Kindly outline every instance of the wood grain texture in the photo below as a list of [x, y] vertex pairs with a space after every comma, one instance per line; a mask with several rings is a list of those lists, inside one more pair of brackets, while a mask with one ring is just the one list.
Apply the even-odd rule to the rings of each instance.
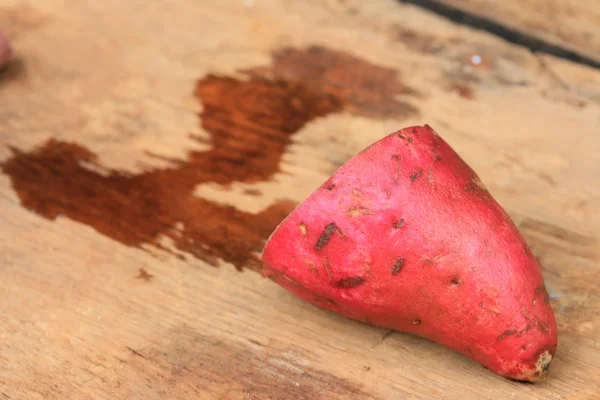
[[[597, 134], [600, 106], [599, 72], [548, 56], [541, 57], [481, 32], [458, 26], [423, 10], [388, 0], [365, 2], [351, 0], [257, 1], [95, 2], [0, 0], [0, 26], [13, 44], [16, 56], [0, 77], [0, 398], [14, 399], [196, 399], [498, 399], [595, 399], [600, 391], [600, 292], [599, 275], [600, 205], [600, 139]], [[253, 271], [270, 228], [353, 154], [392, 131], [414, 124], [430, 123], [478, 173], [492, 194], [514, 218], [541, 264], [559, 326], [559, 347], [546, 383], [527, 385], [504, 380], [452, 351], [422, 339], [353, 322], [307, 305]]]
[[561, 0], [527, 0], [519, 1], [511, 0], [505, 1], [483, 0], [439, 0], [440, 3], [456, 7], [476, 16], [482, 16], [531, 36], [579, 53], [600, 62], [600, 37], [597, 32], [600, 25], [600, 3], [594, 0], [581, 0], [577, 1]]

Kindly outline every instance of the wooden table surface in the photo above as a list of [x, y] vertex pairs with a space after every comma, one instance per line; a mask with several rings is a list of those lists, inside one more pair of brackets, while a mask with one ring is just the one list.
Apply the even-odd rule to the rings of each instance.
[[[600, 70], [577, 60], [513, 44], [492, 33], [454, 21], [420, 5], [392, 0], [278, 0], [130, 1], [0, 0], [0, 27], [12, 42], [17, 55], [0, 76], [0, 399], [600, 399]], [[490, 191], [516, 221], [541, 264], [559, 327], [559, 347], [547, 381], [536, 385], [508, 381], [448, 349], [416, 337], [354, 322], [307, 305], [257, 273], [262, 244], [281, 219], [352, 155], [379, 138], [407, 125], [430, 123], [478, 173]], [[591, 56], [598, 56], [598, 2], [551, 1], [561, 16], [548, 9], [555, 32], [532, 20], [545, 1], [510, 0], [495, 8], [494, 20], [526, 35]], [[490, 13], [477, 7], [489, 1], [440, 1], [469, 13]]]

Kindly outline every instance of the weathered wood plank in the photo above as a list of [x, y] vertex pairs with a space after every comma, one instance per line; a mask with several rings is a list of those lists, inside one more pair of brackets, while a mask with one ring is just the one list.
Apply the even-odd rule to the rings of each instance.
[[[12, 41], [18, 57], [0, 79], [0, 398], [113, 398], [318, 399], [457, 398], [591, 399], [598, 393], [600, 370], [600, 287], [597, 281], [600, 233], [599, 138], [596, 133], [600, 112], [597, 71], [549, 57], [540, 57], [484, 33], [458, 26], [423, 10], [391, 1], [218, 1], [75, 3], [52, 0], [30, 6], [23, 0], [0, 0], [0, 26]], [[430, 123], [476, 169], [488, 188], [514, 217], [543, 266], [560, 330], [559, 349], [546, 383], [525, 385], [504, 380], [449, 350], [424, 340], [352, 322], [304, 304], [255, 272], [262, 243], [279, 220], [351, 155], [393, 130], [416, 123]]]
[[437, 0], [439, 3], [455, 7], [475, 16], [483, 17], [536, 39], [541, 39], [550, 44], [574, 51], [597, 62], [600, 62], [600, 37], [597, 32], [600, 25], [600, 3], [593, 0], [574, 1], [562, 0], [527, 0], [523, 1], [509, 0], [505, 1], [483, 0]]

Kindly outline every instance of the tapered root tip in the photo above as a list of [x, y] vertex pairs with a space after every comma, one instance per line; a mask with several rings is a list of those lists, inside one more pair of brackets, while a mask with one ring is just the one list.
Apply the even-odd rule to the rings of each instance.
[[523, 381], [534, 382], [541, 382], [545, 380], [548, 374], [549, 368], [553, 358], [553, 356], [547, 349], [539, 356], [534, 368], [525, 370], [518, 376], [512, 378], [514, 379]]

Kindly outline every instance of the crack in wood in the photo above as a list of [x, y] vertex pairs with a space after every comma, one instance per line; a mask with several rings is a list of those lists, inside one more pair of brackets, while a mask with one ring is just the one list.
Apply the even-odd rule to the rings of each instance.
[[576, 63], [600, 70], [600, 61], [589, 57], [578, 52], [549, 42], [521, 31], [517, 29], [511, 28], [493, 20], [482, 16], [472, 14], [461, 9], [435, 0], [396, 0], [401, 3], [410, 4], [434, 13], [455, 23], [484, 31], [517, 45], [523, 46], [535, 53], [543, 53], [547, 54]]

